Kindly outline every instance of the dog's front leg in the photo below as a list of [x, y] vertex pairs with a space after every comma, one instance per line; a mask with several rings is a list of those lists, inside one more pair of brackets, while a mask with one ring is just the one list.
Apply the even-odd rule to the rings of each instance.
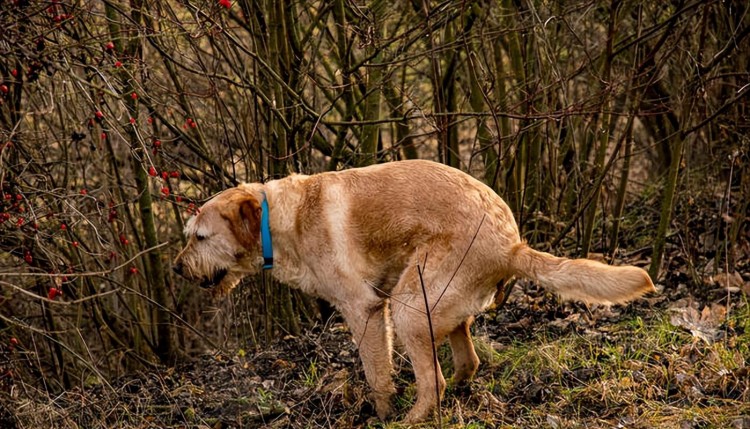
[[392, 379], [392, 341], [386, 300], [378, 298], [365, 304], [360, 301], [355, 305], [351, 302], [339, 307], [353, 335], [353, 339], [357, 345], [367, 381], [372, 390], [372, 396], [378, 416], [381, 420], [387, 419], [393, 412], [391, 400], [395, 392], [395, 388]]

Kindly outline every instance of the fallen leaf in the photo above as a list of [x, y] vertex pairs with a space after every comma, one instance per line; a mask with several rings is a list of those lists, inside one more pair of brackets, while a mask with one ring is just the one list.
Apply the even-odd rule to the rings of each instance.
[[713, 276], [709, 276], [708, 281], [709, 284], [716, 284], [725, 289], [739, 289], [743, 287], [745, 283], [740, 274], [736, 271], [732, 273], [720, 273]]
[[699, 312], [694, 303], [688, 304], [684, 307], [672, 307], [668, 310], [674, 313], [670, 316], [670, 323], [675, 326], [688, 330], [694, 337], [699, 338], [708, 344], [712, 344], [718, 337], [720, 333], [719, 328], [726, 317], [726, 307], [718, 304], [713, 304], [710, 306], [706, 306]]
[[554, 429], [560, 428], [562, 425], [562, 420], [560, 417], [549, 414], [546, 417], [546, 421], [548, 425]]

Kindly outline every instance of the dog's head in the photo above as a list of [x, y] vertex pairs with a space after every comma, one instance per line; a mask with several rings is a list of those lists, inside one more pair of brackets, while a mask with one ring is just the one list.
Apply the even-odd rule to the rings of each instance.
[[226, 294], [245, 276], [254, 274], [260, 271], [262, 263], [260, 232], [261, 206], [256, 194], [247, 187], [240, 186], [225, 191], [215, 196], [202, 207], [197, 215], [188, 220], [184, 232], [188, 240], [186, 247], [180, 252], [173, 264], [174, 271], [189, 280], [198, 281], [203, 288], [210, 288], [218, 295]]

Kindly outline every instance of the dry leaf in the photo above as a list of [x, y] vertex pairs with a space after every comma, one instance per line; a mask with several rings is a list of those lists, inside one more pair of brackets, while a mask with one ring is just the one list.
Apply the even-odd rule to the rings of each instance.
[[736, 272], [730, 273], [720, 273], [713, 276], [709, 276], [708, 281], [709, 284], [717, 284], [725, 289], [732, 289], [739, 290], [746, 284], [739, 273], [735, 271]]
[[720, 333], [719, 328], [726, 317], [726, 307], [718, 304], [713, 304], [710, 306], [706, 306], [699, 312], [695, 306], [689, 304], [684, 307], [673, 307], [668, 310], [674, 312], [670, 318], [670, 323], [675, 326], [683, 328], [691, 332], [694, 337], [702, 339], [708, 344], [712, 344], [718, 337]]

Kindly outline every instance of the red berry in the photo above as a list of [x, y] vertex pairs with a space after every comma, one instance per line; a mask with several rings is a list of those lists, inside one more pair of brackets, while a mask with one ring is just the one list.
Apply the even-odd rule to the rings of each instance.
[[24, 260], [29, 264], [31, 264], [33, 261], [33, 257], [30, 252], [30, 251], [26, 250], [24, 256]]
[[133, 92], [131, 95], [131, 99], [135, 100], [138, 99], [138, 96], [136, 92]]
[[159, 148], [161, 145], [161, 141], [159, 140], [155, 140], [153, 144], [153, 145], [155, 148]]
[[88, 191], [87, 193], [87, 189], [81, 189], [80, 192], [80, 194], [85, 196], [86, 194], [87, 196]]
[[164, 171], [161, 174], [161, 176], [163, 180], [167, 180], [169, 176], [168, 172]]
[[25, 220], [25, 218], [21, 218], [23, 217], [17, 219], [16, 226], [20, 228], [24, 224]]
[[164, 197], [168, 197], [170, 194], [170, 189], [167, 187], [162, 187], [161, 189], [161, 193], [162, 193]]
[[7, 94], [9, 91], [9, 89], [7, 85], [3, 84], [1, 85], [0, 86], [0, 92]]
[[50, 288], [48, 292], [48, 297], [50, 300], [54, 300], [56, 297], [61, 296], [62, 296], [62, 290], [60, 290], [56, 288], [52, 287], [54, 288]]
[[60, 229], [64, 231], [67, 230], [67, 225], [63, 223], [63, 224], [60, 225]]
[[219, 0], [218, 4], [225, 8], [229, 8], [231, 7], [231, 3], [230, 0]]
[[104, 132], [102, 132], [100, 136], [101, 138], [101, 140], [106, 140], [107, 136], [108, 135]]
[[153, 123], [153, 119], [152, 117], [148, 117], [147, 122], [148, 124], [152, 124]]
[[21, 201], [23, 198], [21, 194], [17, 194], [16, 196], [16, 200], [19, 201]]
[[103, 114], [101, 111], [96, 111], [95, 113], [95, 117], [98, 119], [102, 119], [104, 115]]
[[19, 342], [16, 337], [11, 337], [9, 341], [12, 346], [16, 346], [20, 343]]
[[119, 237], [120, 241], [122, 245], [128, 245], [129, 243], [129, 241], [125, 235], [121, 233]]
[[129, 117], [129, 120], [130, 124], [134, 124], [136, 123], [136, 119], [131, 117], [130, 119]]
[[157, 171], [156, 171], [155, 167], [151, 166], [149, 168], [148, 174], [153, 177], [155, 177], [157, 175]]
[[138, 272], [138, 271], [137, 267], [131, 267], [129, 270], [130, 274], [133, 275], [137, 274]]
[[17, 69], [13, 69], [11, 70], [11, 74], [13, 77], [17, 77], [18, 75], [18, 71]]
[[75, 241], [72, 242], [73, 247], [77, 247], [76, 248], [79, 246], [79, 242]]
[[114, 65], [117, 69], [118, 68], [122, 66], [122, 62], [118, 60], [114, 63]]
[[115, 46], [113, 42], [110, 41], [105, 44], [105, 49], [110, 50], [114, 50]]

